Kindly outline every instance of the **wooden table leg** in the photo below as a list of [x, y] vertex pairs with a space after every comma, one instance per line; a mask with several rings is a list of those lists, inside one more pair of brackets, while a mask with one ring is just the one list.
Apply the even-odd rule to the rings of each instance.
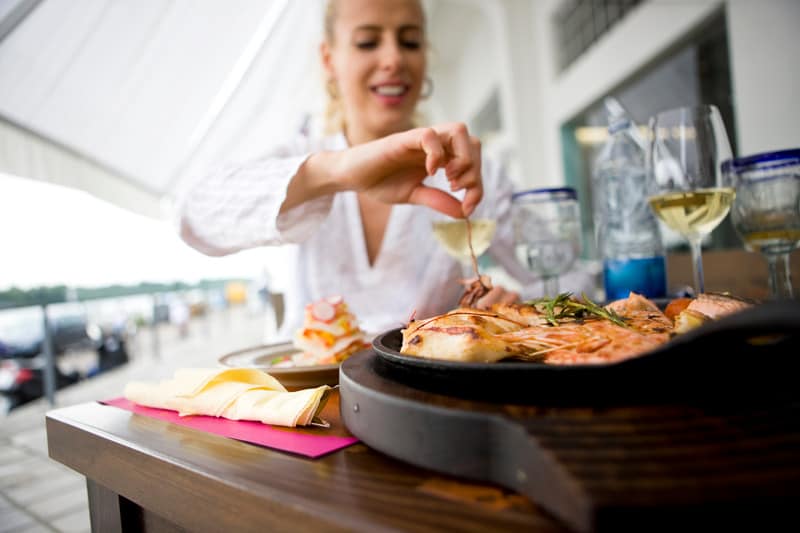
[[122, 533], [124, 525], [128, 525], [137, 520], [130, 514], [139, 514], [132, 509], [135, 505], [118, 494], [87, 477], [87, 489], [92, 533]]
[[131, 501], [87, 477], [87, 488], [89, 504], [91, 527], [93, 533], [139, 533], [143, 532], [164, 533], [185, 533], [186, 530]]

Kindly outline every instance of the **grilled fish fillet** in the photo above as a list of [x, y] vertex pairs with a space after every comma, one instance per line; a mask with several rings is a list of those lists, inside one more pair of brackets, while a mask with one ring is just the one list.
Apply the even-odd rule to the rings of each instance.
[[496, 313], [468, 308], [460, 308], [442, 315], [425, 320], [412, 322], [403, 332], [403, 341], [401, 352], [410, 355], [465, 362], [494, 362], [515, 355], [519, 355], [529, 351], [526, 347], [505, 340], [499, 335], [522, 329], [525, 325], [510, 318], [505, 317]]
[[744, 300], [724, 294], [710, 293], [702, 293], [689, 304], [686, 309], [691, 311], [698, 312], [712, 319], [717, 319], [721, 317], [732, 313], [737, 312], [752, 306], [752, 304]]

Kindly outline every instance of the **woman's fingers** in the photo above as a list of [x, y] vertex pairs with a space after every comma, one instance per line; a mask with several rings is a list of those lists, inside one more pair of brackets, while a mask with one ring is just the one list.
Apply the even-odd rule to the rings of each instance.
[[465, 125], [461, 123], [456, 123], [429, 128], [421, 128], [407, 132], [414, 137], [411, 148], [419, 147], [426, 153], [426, 170], [430, 176], [435, 173], [438, 168], [444, 167], [448, 178], [452, 183], [457, 183], [462, 187], [472, 185], [477, 174], [479, 179], [480, 159], [480, 142], [475, 136], [470, 136]]
[[[468, 134], [466, 127], [461, 123], [427, 128], [419, 128], [388, 136], [374, 143], [367, 143], [347, 150], [352, 156], [345, 159], [345, 169], [338, 172], [349, 180], [351, 189], [369, 193], [373, 198], [386, 203], [409, 203], [425, 205], [452, 217], [459, 218], [470, 215], [482, 197], [482, 186], [480, 170], [480, 143]], [[465, 190], [461, 201], [444, 191], [430, 188], [422, 184], [425, 177], [435, 174], [440, 167], [445, 169], [453, 191]]]
[[499, 303], [509, 304], [511, 303], [515, 303], [519, 301], [519, 294], [514, 291], [506, 291], [502, 297]]
[[426, 128], [422, 130], [419, 141], [419, 145], [426, 154], [425, 162], [426, 174], [431, 175], [435, 174], [436, 170], [444, 164], [445, 158], [445, 149], [437, 132], [431, 128]]
[[474, 165], [473, 157], [474, 156], [470, 141], [470, 137], [466, 127], [462, 122], [447, 126], [441, 133], [444, 138], [443, 142], [447, 146], [450, 156], [449, 160], [445, 168], [448, 179], [453, 180], [457, 179], [462, 175], [470, 170]]
[[468, 216], [472, 213], [482, 197], [481, 158], [481, 147], [480, 142], [475, 136], [470, 136], [466, 128], [462, 123], [446, 126], [442, 133], [446, 140], [445, 144], [452, 155], [445, 168], [450, 185], [452, 191], [466, 190], [462, 205], [462, 216]]
[[462, 217], [467, 217], [471, 216], [480, 201], [482, 197], [482, 191], [477, 189], [471, 189], [467, 191], [464, 199], [461, 204]]
[[500, 286], [494, 286], [488, 293], [478, 300], [476, 304], [478, 309], [489, 309], [493, 304], [500, 303], [515, 303], [519, 298], [519, 294], [513, 291], [509, 291]]
[[[420, 145], [426, 153], [426, 171], [428, 175], [434, 174], [437, 168], [444, 166], [450, 185], [451, 191], [465, 190], [465, 194], [461, 204], [461, 212], [455, 216], [462, 217], [470, 215], [482, 198], [481, 159], [481, 145], [478, 137], [470, 136], [466, 127], [463, 123], [456, 123], [422, 129], [420, 140]], [[448, 214], [450, 214], [449, 205], [452, 203], [448, 202]]]
[[457, 199], [444, 191], [421, 184], [413, 189], [408, 199], [408, 203], [426, 206], [454, 218], [462, 218], [462, 206]]

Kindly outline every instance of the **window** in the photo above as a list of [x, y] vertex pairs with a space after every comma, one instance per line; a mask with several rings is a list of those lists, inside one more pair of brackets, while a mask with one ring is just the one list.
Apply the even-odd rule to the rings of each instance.
[[640, 4], [642, 0], [565, 0], [554, 15], [558, 49], [559, 50], [558, 65], [562, 72], [579, 57], [617, 22], [623, 18], [635, 7]]
[[[720, 110], [734, 154], [737, 152], [726, 21], [724, 11], [720, 11], [666, 55], [610, 93], [628, 110], [635, 122], [641, 127], [646, 126], [649, 118], [661, 110], [704, 103], [716, 105]], [[562, 153], [567, 184], [578, 189], [583, 227], [584, 253], [586, 257], [597, 257], [592, 217], [591, 177], [595, 159], [607, 137], [607, 117], [603, 102], [600, 100], [561, 127]], [[739, 241], [728, 218], [711, 234], [708, 246], [715, 248], [739, 246]], [[669, 249], [685, 247], [685, 240], [673, 233], [665, 232], [665, 243]]]

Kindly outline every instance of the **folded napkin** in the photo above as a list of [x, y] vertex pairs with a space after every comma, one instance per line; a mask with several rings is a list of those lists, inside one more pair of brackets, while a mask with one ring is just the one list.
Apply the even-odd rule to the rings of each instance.
[[172, 379], [156, 383], [132, 382], [125, 387], [124, 395], [128, 400], [143, 406], [174, 410], [181, 416], [200, 414], [237, 420], [253, 420], [268, 424], [292, 427], [312, 424], [327, 425], [316, 417], [325, 404], [330, 388], [326, 385], [311, 389], [289, 392], [272, 376], [260, 370], [249, 368], [215, 369], [202, 368], [178, 369]]

